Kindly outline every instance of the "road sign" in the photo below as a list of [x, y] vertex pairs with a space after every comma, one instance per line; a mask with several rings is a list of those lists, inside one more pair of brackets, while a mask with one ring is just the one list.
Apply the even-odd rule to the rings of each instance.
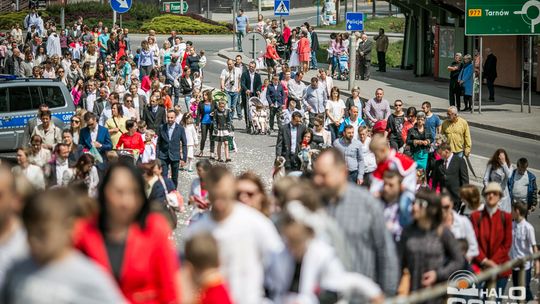
[[261, 34], [257, 32], [252, 32], [247, 34], [242, 40], [242, 49], [244, 54], [248, 54], [250, 58], [254, 59], [258, 58], [263, 55], [266, 51], [266, 47], [267, 45], [265, 37]]
[[110, 0], [110, 4], [112, 9], [118, 13], [122, 14], [123, 13], [127, 12], [131, 7], [132, 3], [132, 0]]
[[274, 3], [274, 15], [277, 16], [289, 16], [290, 14], [290, 0], [275, 0]]
[[363, 31], [364, 29], [364, 14], [361, 12], [347, 12], [346, 15], [346, 30], [349, 31]]
[[189, 7], [187, 1], [182, 1], [184, 2], [177, 1], [179, 2], [163, 2], [163, 11], [169, 13], [179, 13], [183, 14], [187, 12]]
[[540, 31], [540, 1], [536, 0], [473, 0], [467, 0], [465, 12], [465, 35], [472, 36], [503, 35], [538, 35]]

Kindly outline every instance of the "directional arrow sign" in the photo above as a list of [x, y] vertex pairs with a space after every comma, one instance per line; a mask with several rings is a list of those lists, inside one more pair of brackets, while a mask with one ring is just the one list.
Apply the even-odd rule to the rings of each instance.
[[355, 12], [347, 12], [346, 17], [346, 29], [349, 31], [363, 31], [364, 29], [364, 14], [360, 12], [361, 13]]
[[131, 7], [132, 3], [132, 0], [110, 0], [110, 4], [112, 9], [118, 13], [124, 13], [128, 11]]

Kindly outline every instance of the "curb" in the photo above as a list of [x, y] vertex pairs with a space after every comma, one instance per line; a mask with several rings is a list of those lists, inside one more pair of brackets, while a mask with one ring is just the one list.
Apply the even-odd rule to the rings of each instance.
[[[500, 133], [511, 135], [524, 138], [540, 141], [540, 135], [530, 133], [516, 130], [508, 129], [486, 124], [474, 122], [467, 120], [469, 126], [471, 126], [482, 129]], [[224, 49], [218, 51], [218, 56], [227, 59], [231, 59], [224, 53], [228, 53], [228, 51]], [[348, 97], [352, 95], [348, 92], [342, 90], [341, 95]], [[441, 120], [447, 119], [444, 115], [437, 114]], [[362, 97], [361, 97], [362, 101], [366, 103], [367, 99]], [[303, 80], [304, 83], [309, 84], [309, 81]]]

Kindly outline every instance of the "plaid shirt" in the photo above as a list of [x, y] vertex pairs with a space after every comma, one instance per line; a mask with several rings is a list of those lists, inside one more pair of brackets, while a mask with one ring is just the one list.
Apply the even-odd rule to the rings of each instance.
[[392, 295], [396, 293], [400, 272], [395, 244], [390, 233], [386, 228], [383, 213], [382, 202], [376, 199], [366, 190], [350, 183], [347, 187], [346, 191], [337, 203], [330, 203], [327, 208], [328, 214], [335, 219], [338, 224], [343, 231], [346, 239], [352, 249], [353, 255], [352, 268], [347, 270], [365, 275], [378, 283], [386, 295]]

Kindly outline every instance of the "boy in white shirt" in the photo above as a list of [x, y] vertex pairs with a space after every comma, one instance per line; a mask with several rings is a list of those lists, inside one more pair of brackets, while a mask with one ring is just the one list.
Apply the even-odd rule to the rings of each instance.
[[[528, 207], [526, 203], [522, 201], [516, 201], [512, 207], [512, 215], [513, 219], [512, 228], [512, 245], [510, 253], [510, 258], [513, 259], [529, 256], [538, 251], [536, 247], [535, 231], [533, 226], [525, 219], [528, 211]], [[526, 302], [530, 301], [533, 299], [530, 287], [532, 264], [531, 260], [524, 264], [526, 273], [525, 278], [526, 298]], [[519, 279], [519, 268], [514, 268], [512, 274], [513, 286], [519, 286], [518, 277]], [[535, 259], [534, 263], [536, 276], [540, 275], [540, 261]]]

